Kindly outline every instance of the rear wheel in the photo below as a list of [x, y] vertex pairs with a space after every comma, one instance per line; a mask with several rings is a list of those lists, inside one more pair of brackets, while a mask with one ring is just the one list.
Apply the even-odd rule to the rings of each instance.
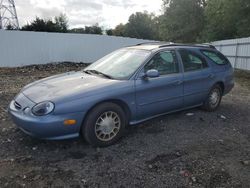
[[87, 142], [94, 146], [105, 147], [113, 144], [119, 140], [123, 134], [125, 127], [127, 123], [126, 115], [125, 114], [121, 107], [113, 103], [104, 103], [95, 107], [87, 116], [82, 129], [82, 133]]
[[211, 90], [206, 100], [203, 105], [203, 109], [209, 111], [215, 111], [219, 106], [221, 102], [222, 96], [222, 90], [220, 86], [219, 85], [215, 85]]

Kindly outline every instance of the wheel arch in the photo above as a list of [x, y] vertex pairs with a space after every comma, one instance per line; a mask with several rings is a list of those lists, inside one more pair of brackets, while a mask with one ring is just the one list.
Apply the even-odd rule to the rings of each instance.
[[89, 108], [89, 109], [86, 114], [84, 118], [83, 119], [81, 128], [82, 126], [83, 128], [86, 119], [89, 114], [93, 109], [99, 105], [103, 104], [104, 103], [113, 103], [121, 107], [123, 111], [124, 111], [128, 121], [129, 122], [131, 117], [131, 113], [132, 113], [129, 107], [126, 103], [126, 102], [123, 101], [119, 99], [108, 99], [106, 100], [105, 100], [98, 102]]
[[222, 94], [224, 94], [225, 86], [223, 82], [224, 81], [219, 81], [215, 83], [214, 86], [217, 85], [219, 85], [220, 86], [222, 90]]

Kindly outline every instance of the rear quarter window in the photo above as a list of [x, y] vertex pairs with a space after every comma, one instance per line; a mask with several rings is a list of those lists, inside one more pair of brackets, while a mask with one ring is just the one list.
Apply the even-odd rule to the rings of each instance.
[[215, 63], [219, 65], [224, 65], [229, 63], [229, 62], [225, 56], [218, 52], [207, 50], [201, 50], [201, 53], [207, 57]]

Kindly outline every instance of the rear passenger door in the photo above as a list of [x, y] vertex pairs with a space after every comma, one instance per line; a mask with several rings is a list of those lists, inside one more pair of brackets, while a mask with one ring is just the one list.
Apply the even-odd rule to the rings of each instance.
[[184, 76], [184, 106], [187, 107], [195, 106], [203, 103], [203, 102], [206, 98], [213, 83], [214, 75], [211, 68], [204, 58], [198, 51], [190, 49], [179, 49], [178, 51], [180, 55], [182, 61]]

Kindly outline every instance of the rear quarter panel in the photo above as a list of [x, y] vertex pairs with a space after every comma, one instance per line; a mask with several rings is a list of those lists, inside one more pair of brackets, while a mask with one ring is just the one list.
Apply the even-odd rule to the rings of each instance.
[[219, 65], [214, 62], [210, 59], [201, 53], [204, 56], [211, 67], [215, 77], [214, 78], [214, 84], [219, 83], [217, 82], [222, 82], [224, 85], [224, 91], [223, 93], [224, 95], [230, 92], [234, 86], [234, 71], [231, 64], [227, 58], [225, 57], [228, 61], [228, 63], [224, 65]]

